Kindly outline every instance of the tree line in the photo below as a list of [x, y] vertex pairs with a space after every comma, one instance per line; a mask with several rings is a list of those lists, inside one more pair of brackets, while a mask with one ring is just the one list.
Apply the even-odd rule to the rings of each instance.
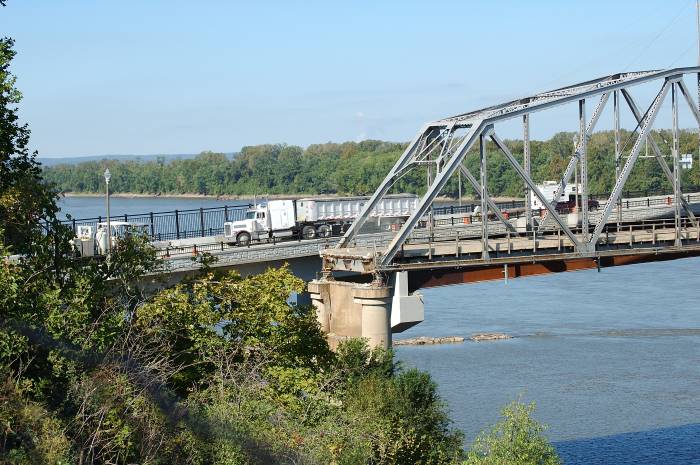
[[[405, 148], [407, 144], [368, 140], [360, 142], [330, 143], [311, 145], [305, 149], [284, 144], [248, 146], [232, 157], [220, 153], [204, 152], [192, 159], [178, 159], [167, 162], [163, 159], [144, 162], [136, 160], [124, 161], [106, 160], [44, 167], [44, 177], [61, 191], [77, 193], [98, 193], [104, 191], [103, 170], [108, 167], [112, 174], [111, 188], [113, 192], [148, 194], [259, 195], [270, 194], [326, 194], [367, 195], [373, 192]], [[536, 182], [560, 179], [573, 151], [572, 139], [575, 133], [562, 132], [545, 141], [531, 141], [532, 175]], [[615, 171], [614, 150], [614, 135], [611, 130], [592, 134], [588, 144], [588, 166], [590, 193], [607, 194], [613, 188]], [[490, 142], [487, 148], [488, 165], [487, 170], [489, 192], [497, 196], [521, 197], [525, 188], [502, 153]], [[630, 192], [650, 193], [669, 192], [673, 190], [653, 156], [652, 150], [643, 145], [641, 155], [624, 189]], [[692, 169], [682, 171], [682, 189], [697, 189], [700, 185], [700, 165], [697, 161], [698, 137], [696, 132], [685, 130], [680, 133], [680, 152], [694, 154], [695, 162]], [[393, 192], [421, 193], [425, 191], [427, 176], [424, 170], [416, 169], [401, 178], [393, 187]], [[657, 130], [652, 135], [671, 166], [671, 133], [666, 130]], [[453, 176], [443, 191], [443, 195], [456, 198], [460, 189], [458, 176]], [[478, 178], [479, 158], [475, 148], [466, 158], [466, 165]], [[507, 139], [506, 144], [522, 164], [523, 142]], [[629, 151], [634, 134], [622, 131], [623, 146]], [[473, 196], [472, 187], [462, 180], [462, 195]]]

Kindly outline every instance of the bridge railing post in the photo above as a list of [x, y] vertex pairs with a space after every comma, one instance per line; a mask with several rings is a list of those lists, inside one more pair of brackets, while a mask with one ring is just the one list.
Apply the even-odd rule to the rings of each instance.
[[152, 239], [155, 239], [154, 224], [154, 217], [153, 212], [150, 212], [149, 214], [150, 228], [150, 234]]
[[536, 234], [537, 234], [536, 230], [533, 229], [533, 235], [532, 233], [533, 243], [533, 253], [535, 253], [537, 249], [537, 245]]
[[557, 228], [557, 237], [558, 251], [561, 252], [562, 247], [561, 230], [562, 229]]
[[632, 249], [633, 246], [633, 227], [631, 224], [629, 227], [629, 244]]
[[174, 213], [175, 213], [175, 223], [176, 235], [176, 239], [180, 240], [180, 236], [179, 217], [179, 213], [177, 209], [176, 209]]

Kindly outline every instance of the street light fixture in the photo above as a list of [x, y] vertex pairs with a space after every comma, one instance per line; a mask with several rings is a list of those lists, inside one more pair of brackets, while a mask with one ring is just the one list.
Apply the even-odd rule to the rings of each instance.
[[110, 204], [109, 185], [111, 177], [111, 174], [108, 168], [104, 171], [104, 177], [106, 184], [106, 191], [107, 229], [108, 240], [107, 243], [107, 259], [108, 261], [111, 255], [112, 237], [110, 218]]

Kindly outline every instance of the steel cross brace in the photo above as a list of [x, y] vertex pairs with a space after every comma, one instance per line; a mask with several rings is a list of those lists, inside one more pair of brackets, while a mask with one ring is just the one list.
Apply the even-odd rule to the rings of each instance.
[[476, 121], [471, 127], [468, 135], [461, 143], [454, 153], [445, 164], [444, 168], [439, 171], [426, 192], [420, 201], [418, 207], [403, 225], [399, 231], [389, 244], [387, 248], [379, 259], [377, 264], [380, 268], [389, 265], [420, 219], [424, 216], [438, 194], [442, 190], [453, 173], [457, 170], [463, 159], [479, 137], [483, 130], [485, 125], [483, 121]]
[[[579, 141], [571, 157], [555, 193], [553, 200], [556, 202], [564, 191], [574, 171], [580, 151], [582, 148], [583, 139], [579, 137]], [[610, 93], [603, 93], [588, 124], [586, 131], [586, 138], [590, 137], [598, 121], [609, 98]], [[549, 219], [549, 211], [547, 211], [541, 221], [538, 230], [543, 229], [546, 225]], [[550, 203], [551, 201], [543, 202], [545, 203]]]
[[642, 142], [645, 140], [649, 131], [668, 92], [670, 84], [680, 78], [676, 77], [666, 79], [661, 89], [650, 106], [641, 125], [639, 134], [632, 148], [620, 175], [617, 179], [612, 192], [606, 204], [605, 208], [589, 242], [591, 247], [595, 246], [612, 210], [617, 202], [624, 186], [638, 157]]
[[[516, 231], [515, 227], [504, 217], [501, 211], [494, 201], [488, 195], [487, 197], [488, 208], [492, 210], [499, 220], [504, 224], [506, 228], [512, 232]], [[459, 167], [460, 171], [466, 178], [480, 197], [481, 195], [481, 186], [479, 182], [463, 163]], [[482, 211], [482, 216], [484, 213]]]
[[700, 127], [700, 112], [693, 102], [689, 92], [683, 80], [680, 80], [676, 83], [679, 85], [681, 92], [685, 98], [686, 101], [691, 110], [691, 112], [695, 118]]
[[675, 246], [679, 247], [682, 245], [681, 230], [681, 223], [680, 200], [682, 198], [679, 161], [679, 153], [680, 149], [679, 145], [678, 122], [678, 87], [675, 82], [671, 84], [672, 100], [672, 125], [673, 143], [672, 147], [673, 167], [674, 180], [673, 185], [675, 201], [674, 210], [675, 240]]
[[528, 174], [523, 169], [502, 140], [492, 130], [489, 135], [493, 141], [504, 154], [522, 180], [526, 182], [528, 186], [539, 199], [555, 220], [559, 226], [569, 238], [575, 246], [578, 251], [584, 251], [584, 246], [556, 212], [555, 209], [545, 197]]
[[358, 216], [348, 229], [335, 248], [342, 248], [347, 246], [367, 220], [371, 211], [391, 187], [394, 178], [408, 163], [415, 152], [419, 144], [423, 138], [430, 130], [430, 126], [424, 126], [407, 147], [399, 159], [367, 202]]
[[[675, 182], [674, 176], [662, 154], [658, 145], [651, 134], [646, 138], [651, 147], [654, 154], [666, 177], [673, 186]], [[643, 117], [639, 109], [631, 95], [626, 89], [622, 89], [623, 96], [634, 117], [638, 124], [642, 124]], [[698, 227], [698, 221], [686, 200], [681, 197], [681, 205], [685, 210], [694, 227]], [[695, 108], [691, 104], [691, 108]]]

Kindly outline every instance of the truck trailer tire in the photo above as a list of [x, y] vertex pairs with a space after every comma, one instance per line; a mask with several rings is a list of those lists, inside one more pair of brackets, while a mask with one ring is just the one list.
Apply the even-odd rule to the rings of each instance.
[[332, 233], [332, 229], [330, 225], [324, 224], [318, 227], [317, 231], [318, 237], [322, 238], [326, 238], [331, 237]]
[[317, 234], [316, 229], [312, 226], [307, 225], [302, 228], [302, 237], [305, 239], [315, 239]]
[[246, 232], [242, 232], [237, 235], [236, 240], [238, 245], [243, 246], [247, 246], [250, 244], [251, 238], [250, 234]]

